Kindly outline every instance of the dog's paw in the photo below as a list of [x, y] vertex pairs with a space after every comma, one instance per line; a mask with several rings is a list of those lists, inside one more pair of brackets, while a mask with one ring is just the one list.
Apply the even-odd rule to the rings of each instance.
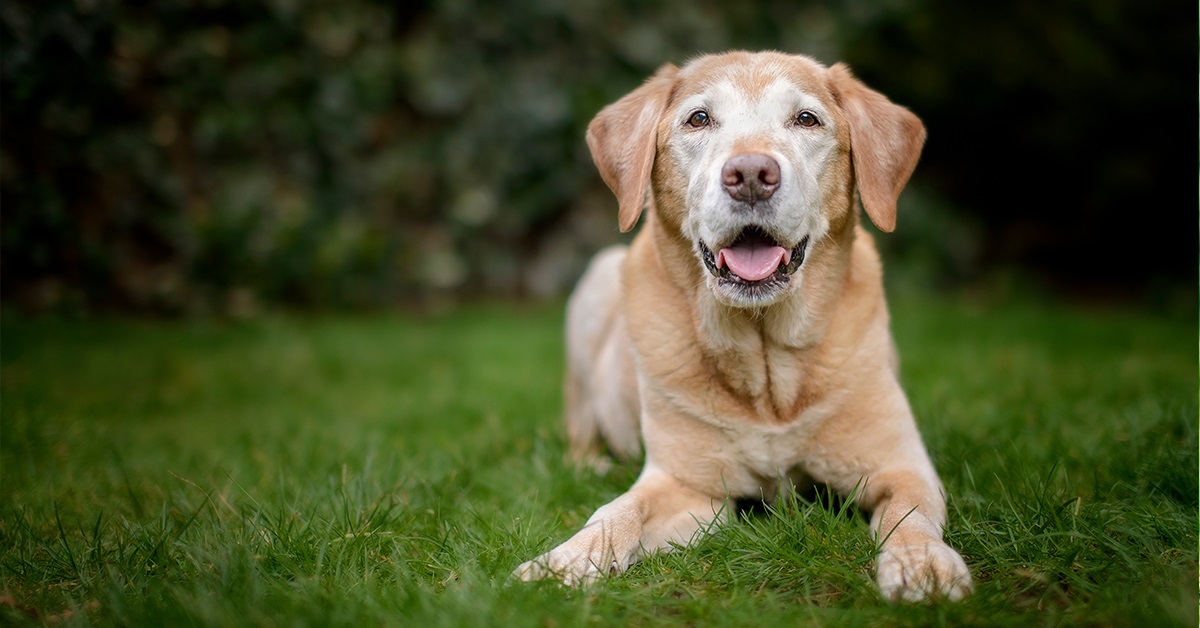
[[918, 602], [933, 598], [943, 598], [953, 601], [961, 599], [973, 591], [972, 579], [963, 558], [953, 549], [940, 540], [930, 539], [925, 543], [883, 548], [878, 558], [877, 581], [884, 596], [895, 601]]
[[628, 566], [612, 558], [612, 553], [608, 552], [607, 559], [602, 552], [594, 556], [588, 552], [575, 550], [563, 545], [532, 560], [523, 563], [514, 570], [513, 577], [526, 582], [554, 579], [569, 587], [585, 586], [594, 582], [607, 574], [615, 574], [623, 572]]

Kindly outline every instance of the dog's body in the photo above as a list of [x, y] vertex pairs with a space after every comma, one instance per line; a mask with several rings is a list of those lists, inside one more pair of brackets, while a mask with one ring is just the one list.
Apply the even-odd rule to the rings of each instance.
[[569, 584], [588, 582], [603, 573], [623, 571], [643, 554], [690, 541], [696, 533], [725, 518], [729, 497], [772, 497], [781, 483], [826, 483], [845, 496], [857, 489], [857, 502], [872, 513], [872, 530], [881, 542], [877, 578], [883, 592], [892, 599], [959, 598], [971, 590], [971, 577], [961, 557], [941, 540], [946, 511], [940, 482], [926, 454], [897, 375], [878, 258], [870, 237], [858, 224], [857, 199], [881, 230], [894, 228], [896, 200], [917, 161], [925, 132], [918, 118], [855, 80], [843, 66], [824, 67], [807, 58], [773, 53], [731, 53], [698, 58], [682, 69], [666, 65], [644, 85], [596, 115], [587, 136], [598, 168], [620, 201], [619, 224], [628, 231], [648, 206], [645, 226], [628, 249], [616, 247], [598, 255], [576, 289], [568, 308], [566, 416], [573, 455], [595, 461], [604, 446], [620, 458], [636, 458], [645, 449], [645, 469], [629, 491], [598, 510], [576, 536], [515, 571], [523, 580], [556, 577]]

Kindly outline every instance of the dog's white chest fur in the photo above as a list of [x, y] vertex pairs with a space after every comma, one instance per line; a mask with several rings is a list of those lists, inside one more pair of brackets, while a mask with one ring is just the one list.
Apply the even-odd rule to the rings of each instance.
[[738, 495], [771, 499], [782, 482], [789, 481], [796, 485], [805, 482], [810, 475], [804, 464], [811, 439], [812, 426], [822, 420], [828, 413], [822, 408], [812, 408], [801, 414], [796, 421], [783, 425], [754, 424], [741, 426], [737, 431], [730, 433], [734, 440], [729, 464], [741, 472], [734, 475]]

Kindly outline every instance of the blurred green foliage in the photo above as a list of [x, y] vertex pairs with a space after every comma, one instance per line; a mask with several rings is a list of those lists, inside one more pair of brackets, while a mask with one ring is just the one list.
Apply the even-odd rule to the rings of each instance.
[[[922, 50], [941, 24], [921, 12], [931, 2], [723, 3], [710, 0], [621, 1], [581, 0], [382, 2], [176, 0], [153, 3], [56, 0], [0, 6], [2, 149], [0, 153], [0, 277], [5, 301], [39, 308], [246, 313], [270, 303], [321, 307], [403, 305], [478, 294], [536, 295], [564, 293], [595, 248], [617, 239], [613, 200], [594, 172], [582, 134], [593, 113], [632, 88], [661, 63], [728, 48], [774, 48], [814, 55], [827, 63], [846, 57], [862, 75], [925, 117], [937, 146], [938, 118], [965, 98], [943, 79], [973, 72], [942, 49]], [[980, 222], [996, 216], [953, 210], [928, 187], [912, 213], [932, 212], [933, 233], [903, 230], [893, 244], [947, 277], [970, 275], [987, 256], [980, 244]], [[1087, 43], [1091, 25], [1078, 22], [1061, 36]], [[959, 180], [933, 164], [938, 186]], [[1005, 67], [1026, 58], [1016, 53], [1003, 58]], [[900, 66], [888, 45], [908, 56]]]

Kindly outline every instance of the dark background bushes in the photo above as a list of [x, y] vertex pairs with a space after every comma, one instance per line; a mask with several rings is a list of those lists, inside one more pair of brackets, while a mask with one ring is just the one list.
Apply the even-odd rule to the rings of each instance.
[[615, 2], [566, 0], [409, 2], [195, 1], [136, 3], [83, 0], [0, 5], [0, 294], [5, 304], [35, 309], [250, 313], [265, 307], [366, 307], [419, 305], [467, 296], [553, 296], [565, 293], [594, 249], [616, 239], [615, 204], [591, 165], [582, 133], [594, 112], [635, 86], [661, 63], [728, 48], [771, 48], [849, 62], [863, 80], [919, 113], [931, 131], [925, 155], [902, 204], [899, 231], [882, 239], [895, 280], [905, 285], [1051, 291], [1073, 296], [1195, 301], [1197, 250], [1195, 205], [1196, 13], [1190, 4], [1163, 0], [970, 3], [948, 0], [727, 3], [707, 1]]

